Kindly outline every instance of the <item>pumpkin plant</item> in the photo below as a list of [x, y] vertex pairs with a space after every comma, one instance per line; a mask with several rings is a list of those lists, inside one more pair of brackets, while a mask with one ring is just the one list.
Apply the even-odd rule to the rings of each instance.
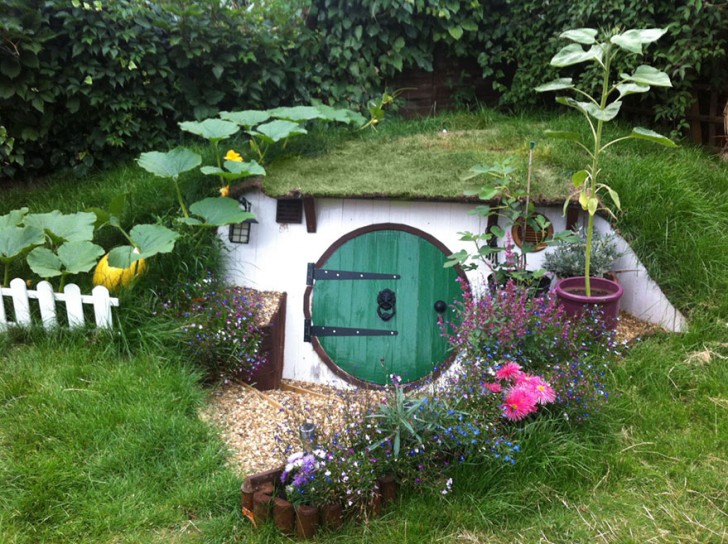
[[4, 264], [4, 269], [2, 286], [7, 287], [9, 283], [9, 273], [12, 262], [24, 256], [35, 247], [45, 244], [45, 237], [41, 229], [31, 226], [23, 225], [23, 220], [29, 209], [25, 207], [18, 210], [13, 210], [8, 214], [0, 216], [0, 262]]
[[33, 272], [45, 279], [60, 276], [59, 290], [63, 289], [66, 276], [90, 271], [105, 252], [102, 247], [92, 242], [95, 227], [96, 217], [93, 213], [85, 212], [79, 212], [72, 214], [64, 214], [57, 210], [48, 213], [32, 214], [26, 215], [23, 221], [26, 227], [35, 228], [43, 234], [47, 247], [35, 247], [27, 256], [27, 262]]
[[[582, 113], [589, 127], [589, 139], [584, 142], [576, 132], [564, 131], [545, 131], [549, 136], [574, 142], [588, 154], [589, 162], [585, 168], [573, 174], [572, 179], [575, 190], [571, 197], [578, 195], [579, 204], [588, 214], [585, 265], [585, 287], [587, 297], [591, 296], [590, 272], [594, 219], [598, 210], [603, 209], [614, 218], [613, 212], [600, 204], [600, 195], [608, 194], [616, 209], [621, 209], [619, 194], [612, 188], [601, 181], [600, 174], [602, 165], [600, 161], [604, 152], [615, 143], [631, 139], [645, 140], [669, 147], [677, 147], [672, 140], [653, 131], [638, 126], [630, 133], [607, 142], [603, 141], [603, 124], [616, 118], [620, 111], [624, 96], [649, 92], [651, 86], [672, 87], [669, 76], [664, 72], [645, 64], [638, 66], [631, 74], [622, 73], [612, 82], [612, 72], [616, 56], [622, 52], [641, 55], [643, 46], [657, 41], [668, 29], [631, 29], [621, 33], [614, 32], [607, 35], [601, 42], [597, 40], [598, 31], [589, 27], [565, 31], [559, 36], [573, 42], [560, 50], [551, 60], [550, 65], [561, 68], [592, 61], [602, 75], [601, 92], [593, 96], [587, 91], [576, 86], [572, 78], [560, 78], [535, 88], [536, 92], [567, 91], [577, 94], [582, 100], [564, 96], [556, 97], [557, 102]], [[570, 196], [564, 204], [564, 213], [571, 200]]]

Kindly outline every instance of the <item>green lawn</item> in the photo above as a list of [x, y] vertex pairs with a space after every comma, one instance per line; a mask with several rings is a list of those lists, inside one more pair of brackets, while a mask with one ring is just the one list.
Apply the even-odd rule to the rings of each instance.
[[[380, 518], [364, 526], [348, 525], [342, 533], [320, 536], [319, 542], [423, 543], [612, 542], [716, 543], [728, 541], [728, 295], [728, 165], [688, 145], [673, 151], [641, 144], [613, 148], [604, 173], [622, 196], [623, 212], [619, 227], [671, 299], [690, 317], [690, 331], [680, 335], [658, 335], [636, 344], [609, 377], [614, 393], [606, 408], [581, 427], [555, 418], [540, 418], [521, 430], [522, 453], [515, 466], [456, 466], [453, 492], [445, 497], [436, 492], [406, 494]], [[240, 480], [225, 465], [225, 450], [217, 434], [196, 416], [207, 395], [197, 373], [164, 342], [165, 327], [146, 313], [150, 294], [122, 300], [122, 336], [24, 333], [0, 337], [0, 543], [288, 542], [269, 526], [257, 531], [238, 513]], [[360, 184], [346, 177], [348, 185], [317, 185], [316, 172], [325, 174], [356, 157], [375, 166], [366, 175], [372, 179], [387, 168], [388, 156], [407, 165], [412, 153], [421, 153], [422, 179], [452, 179], [472, 161], [526, 150], [530, 139], [537, 139], [537, 166], [556, 181], [581, 164], [577, 154], [539, 137], [541, 128], [574, 124], [574, 118], [539, 115], [509, 118], [485, 111], [477, 115], [458, 114], [411, 123], [386, 122], [376, 134], [320, 134], [292, 150], [318, 157], [295, 159], [272, 168], [266, 187], [272, 194], [285, 193], [298, 184], [304, 192], [329, 195]], [[6, 191], [0, 204], [0, 214], [25, 203], [37, 211], [58, 207], [67, 211], [104, 203], [120, 188], [131, 192], [132, 220], [164, 215], [175, 205], [170, 191], [134, 165], [122, 165], [80, 181], [58, 176], [29, 190]], [[424, 192], [411, 168], [378, 186], [361, 186], [361, 193], [382, 192], [399, 195]], [[443, 127], [451, 134], [471, 128], [477, 132], [458, 138], [459, 152], [444, 152]], [[458, 196], [460, 189], [437, 182], [431, 196]], [[507, 135], [495, 149], [479, 150], [494, 134]], [[184, 180], [187, 190], [203, 193], [212, 186], [193, 188], [199, 179], [191, 175]], [[184, 262], [183, 255], [165, 261], [166, 268]]]

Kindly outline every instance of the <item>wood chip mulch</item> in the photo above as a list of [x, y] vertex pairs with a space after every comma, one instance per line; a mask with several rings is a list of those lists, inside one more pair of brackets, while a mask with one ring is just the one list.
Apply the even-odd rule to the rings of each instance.
[[[381, 401], [383, 393], [368, 391], [343, 391], [326, 385], [284, 380], [282, 389], [260, 393], [241, 383], [229, 383], [211, 392], [210, 402], [200, 416], [218, 428], [224, 441], [232, 452], [230, 459], [231, 467], [243, 477], [276, 468], [284, 464], [287, 454], [284, 447], [292, 443], [294, 450], [300, 449], [297, 428], [306, 421], [315, 422], [320, 435], [327, 436], [349, 424], [359, 421], [366, 407]], [[632, 343], [659, 330], [657, 326], [641, 321], [628, 314], [622, 313], [617, 333], [618, 341], [625, 343]]]

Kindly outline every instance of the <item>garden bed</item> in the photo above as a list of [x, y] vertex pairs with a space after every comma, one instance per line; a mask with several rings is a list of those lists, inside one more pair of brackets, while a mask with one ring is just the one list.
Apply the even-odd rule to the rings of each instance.
[[[341, 391], [333, 387], [319, 384], [283, 380], [282, 385], [286, 389], [266, 391], [264, 397], [240, 383], [228, 383], [213, 392], [208, 406], [201, 416], [220, 430], [223, 439], [231, 450], [230, 462], [233, 469], [243, 477], [279, 467], [285, 458], [284, 447], [277, 441], [277, 437], [286, 442], [296, 437], [298, 424], [306, 420], [324, 424], [321, 432], [325, 433], [344, 424], [344, 415], [357, 407], [349, 406], [352, 398], [358, 396], [359, 407], [363, 407], [373, 400], [381, 399], [382, 394], [369, 391], [347, 392], [344, 397]], [[617, 332], [619, 343], [630, 343], [660, 330], [655, 325], [639, 320], [628, 314], [622, 312]]]

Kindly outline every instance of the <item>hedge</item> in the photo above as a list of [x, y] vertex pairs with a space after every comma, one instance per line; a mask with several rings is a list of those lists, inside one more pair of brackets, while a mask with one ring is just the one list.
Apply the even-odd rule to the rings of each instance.
[[19, 177], [70, 166], [80, 173], [94, 164], [163, 145], [167, 139], [178, 137], [178, 120], [208, 117], [226, 109], [263, 108], [321, 101], [335, 105], [363, 106], [368, 98], [381, 95], [388, 80], [410, 67], [431, 70], [435, 47], [446, 48], [454, 58], [477, 58], [483, 74], [501, 94], [501, 105], [513, 109], [527, 108], [544, 99], [531, 89], [554, 76], [547, 61], [562, 44], [557, 35], [566, 28], [669, 27], [669, 34], [647, 50], [645, 61], [669, 72], [676, 88], [649, 98], [655, 119], [683, 129], [695, 82], [708, 82], [715, 88], [727, 87], [728, 11], [724, 5], [692, 0], [647, 3], [634, 0], [547, 2], [536, 0], [283, 0], [240, 8], [231, 0], [7, 0], [0, 26], [0, 177]]

